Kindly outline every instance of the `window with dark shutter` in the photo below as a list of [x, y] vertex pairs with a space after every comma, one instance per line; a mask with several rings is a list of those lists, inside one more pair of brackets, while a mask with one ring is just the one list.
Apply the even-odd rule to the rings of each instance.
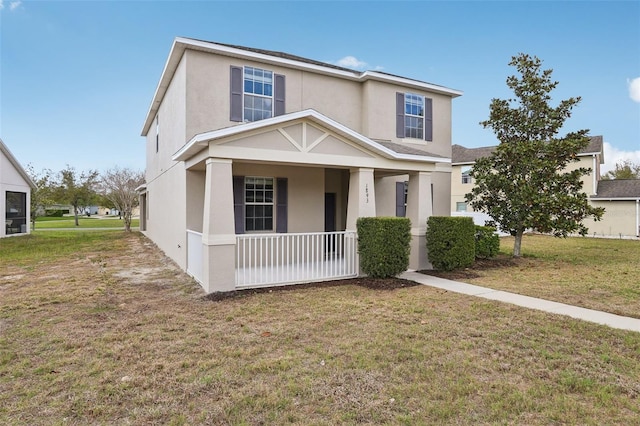
[[242, 122], [243, 118], [242, 95], [243, 97], [243, 71], [242, 67], [231, 66], [230, 79], [230, 121]]
[[433, 141], [433, 125], [432, 114], [433, 116], [432, 107], [432, 98], [425, 98], [425, 102], [424, 121], [425, 119], [424, 128], [425, 141]]
[[274, 95], [275, 93], [274, 106], [274, 116], [279, 116], [285, 114], [285, 76], [283, 75], [276, 74], [274, 80], [275, 80]]
[[286, 233], [288, 229], [288, 224], [287, 226], [288, 218], [288, 178], [277, 178], [276, 182], [276, 199], [277, 197], [276, 206], [276, 232], [281, 233]]
[[396, 95], [396, 136], [399, 138], [405, 138], [405, 118], [404, 113], [405, 107], [404, 102], [404, 93], [397, 92]]
[[244, 176], [233, 176], [233, 189], [234, 209], [235, 231], [236, 234], [245, 234], [245, 201], [244, 192], [245, 180]]

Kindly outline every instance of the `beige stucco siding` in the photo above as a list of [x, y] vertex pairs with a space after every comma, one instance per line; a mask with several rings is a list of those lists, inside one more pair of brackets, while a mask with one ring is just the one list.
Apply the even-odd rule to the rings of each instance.
[[595, 221], [589, 218], [583, 222], [589, 229], [589, 235], [608, 236], [634, 236], [638, 235], [638, 229], [636, 229], [636, 202], [631, 200], [629, 201], [591, 201], [591, 205], [595, 207], [605, 207], [605, 212], [601, 221]]
[[155, 118], [146, 138], [146, 155], [147, 159], [146, 174], [146, 181], [150, 182], [170, 168], [176, 163], [170, 158], [178, 149], [186, 143], [185, 132], [186, 119], [185, 110], [186, 65], [183, 57], [178, 67], [158, 111], [159, 123], [159, 138], [158, 149], [156, 153], [156, 123]]
[[591, 172], [583, 176], [582, 175], [583, 191], [589, 196], [595, 194], [597, 185], [594, 179], [594, 156], [580, 156], [577, 162], [568, 164], [565, 170], [568, 172], [575, 170], [581, 167], [591, 169]]
[[431, 174], [431, 180], [433, 187], [433, 216], [450, 216], [451, 184], [450, 182], [451, 174], [446, 172], [435, 172]]
[[[458, 165], [452, 165], [451, 182], [451, 202], [450, 211], [456, 211], [456, 203], [461, 202], [465, 202], [465, 195], [471, 191], [473, 187], [473, 183], [462, 184], [462, 169], [469, 166], [465, 165], [464, 166]], [[471, 211], [471, 207], [467, 207], [467, 211]]]
[[170, 257], [178, 263], [182, 268], [186, 268], [186, 203], [185, 190], [186, 172], [182, 163], [178, 163], [164, 172], [153, 180], [147, 183], [148, 217], [146, 234]]
[[[363, 96], [363, 129], [362, 133], [373, 139], [387, 140], [398, 143], [411, 145], [435, 154], [447, 157], [451, 157], [451, 97], [437, 94], [423, 90], [412, 89], [379, 81], [369, 80], [362, 85]], [[416, 139], [396, 138], [396, 92], [422, 95], [433, 100], [433, 141], [427, 141]]]

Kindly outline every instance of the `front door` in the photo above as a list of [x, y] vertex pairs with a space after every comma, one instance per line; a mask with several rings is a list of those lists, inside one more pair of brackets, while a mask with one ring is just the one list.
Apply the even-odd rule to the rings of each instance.
[[[325, 232], [336, 232], [336, 193], [325, 193], [325, 226], [324, 228]], [[325, 253], [331, 253], [335, 251], [336, 239], [335, 233], [330, 235], [325, 235]]]

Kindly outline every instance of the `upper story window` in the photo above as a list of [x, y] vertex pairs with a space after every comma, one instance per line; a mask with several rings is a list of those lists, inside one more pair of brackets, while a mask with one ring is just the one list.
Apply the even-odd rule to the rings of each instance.
[[421, 95], [410, 93], [398, 93], [396, 95], [396, 137], [403, 138], [419, 139], [429, 141], [433, 140], [432, 135], [433, 131], [432, 126], [432, 99], [426, 97]]
[[407, 93], [405, 95], [405, 138], [412, 138], [423, 139], [424, 129], [424, 96]]
[[231, 66], [231, 91], [230, 120], [238, 122], [253, 122], [285, 114], [285, 76], [277, 74], [269, 70], [249, 66], [241, 67]]
[[244, 67], [244, 121], [251, 122], [273, 117], [273, 72], [257, 68], [249, 67]]
[[461, 169], [461, 177], [462, 175], [461, 183], [464, 184], [468, 184], [472, 183], [472, 179], [470, 175], [471, 167], [472, 166], [463, 166]]

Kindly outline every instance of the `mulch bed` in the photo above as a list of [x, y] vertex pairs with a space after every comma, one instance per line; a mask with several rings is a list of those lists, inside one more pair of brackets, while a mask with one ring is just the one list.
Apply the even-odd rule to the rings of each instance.
[[260, 288], [239, 290], [226, 292], [215, 292], [204, 296], [204, 299], [212, 301], [219, 301], [234, 298], [251, 296], [256, 294], [265, 293], [291, 291], [296, 291], [313, 288], [342, 286], [347, 285], [354, 285], [373, 290], [388, 291], [422, 285], [413, 281], [396, 278], [378, 279], [365, 277], [351, 279], [287, 285], [283, 286], [266, 287]]

